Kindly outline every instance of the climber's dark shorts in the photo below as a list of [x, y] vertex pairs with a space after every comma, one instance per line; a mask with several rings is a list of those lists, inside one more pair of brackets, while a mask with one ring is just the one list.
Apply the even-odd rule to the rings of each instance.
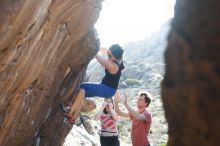
[[87, 82], [82, 84], [81, 84], [80, 88], [85, 90], [85, 97], [92, 97], [96, 96], [105, 98], [109, 98], [115, 95], [116, 91], [116, 89], [110, 87], [104, 84], [98, 83]]

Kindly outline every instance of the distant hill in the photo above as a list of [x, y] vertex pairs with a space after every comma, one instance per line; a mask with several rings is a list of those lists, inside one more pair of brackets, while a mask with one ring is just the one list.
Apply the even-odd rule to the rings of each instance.
[[149, 63], [163, 63], [163, 53], [165, 49], [167, 42], [166, 40], [167, 38], [168, 33], [170, 29], [170, 21], [166, 21], [168, 22], [164, 23], [159, 31], [154, 33], [149, 37], [144, 39], [137, 42], [132, 42], [126, 43], [123, 47], [125, 50], [124, 56], [125, 60], [129, 62], [131, 61]]

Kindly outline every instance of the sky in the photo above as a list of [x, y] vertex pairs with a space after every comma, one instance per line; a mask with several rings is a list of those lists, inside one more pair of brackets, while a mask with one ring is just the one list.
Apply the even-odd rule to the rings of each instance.
[[112, 44], [118, 43], [122, 45], [127, 42], [133, 42], [144, 39], [160, 29], [161, 25], [169, 19], [173, 17], [174, 13], [174, 8], [175, 0], [104, 0], [102, 3], [102, 9], [98, 20], [95, 26], [99, 36], [101, 44], [101, 47], [108, 47]]

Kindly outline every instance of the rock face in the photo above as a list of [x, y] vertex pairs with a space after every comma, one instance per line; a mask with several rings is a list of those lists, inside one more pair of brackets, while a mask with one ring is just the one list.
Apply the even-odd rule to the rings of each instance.
[[175, 8], [175, 16], [172, 23], [172, 28], [168, 38], [168, 46], [165, 54], [166, 68], [166, 72], [164, 80], [162, 84], [162, 95], [167, 121], [168, 119], [169, 132], [170, 138], [168, 142], [169, 146], [210, 146], [219, 145], [220, 135], [219, 136], [220, 126], [220, 115], [219, 117], [220, 109], [220, 40], [220, 21], [219, 17], [220, 11], [220, 2], [217, 0], [210, 1], [186, 0], [188, 1], [181, 0], [177, 0]]
[[6, 1], [0, 1], [0, 146], [28, 146], [33, 145], [52, 146], [61, 145], [65, 137], [71, 128], [71, 126], [65, 124], [63, 114], [59, 107], [60, 101], [71, 101], [71, 97], [75, 94], [83, 78], [87, 64], [93, 57], [99, 47], [99, 42], [96, 37], [93, 27], [98, 17], [101, 6], [101, 0], [38, 0], [34, 1], [26, 0]]

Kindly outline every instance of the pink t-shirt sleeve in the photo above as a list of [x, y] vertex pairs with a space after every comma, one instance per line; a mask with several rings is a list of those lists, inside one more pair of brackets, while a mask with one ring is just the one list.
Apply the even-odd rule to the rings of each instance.
[[129, 113], [129, 116], [130, 120], [133, 120], [133, 116]]
[[151, 114], [149, 112], [145, 111], [146, 112], [142, 113], [145, 117], [146, 121], [147, 122], [151, 122], [152, 118]]
[[[146, 122], [151, 122], [152, 118], [151, 113], [150, 113], [146, 111], [142, 113], [141, 113], [145, 118]], [[132, 120], [134, 119], [132, 115], [129, 113], [129, 117], [131, 121]]]

